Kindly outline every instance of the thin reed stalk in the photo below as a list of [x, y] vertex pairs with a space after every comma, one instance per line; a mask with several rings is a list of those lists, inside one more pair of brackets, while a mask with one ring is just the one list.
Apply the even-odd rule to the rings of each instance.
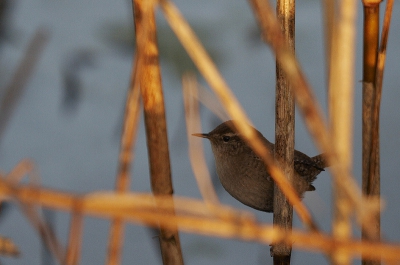
[[200, 139], [192, 136], [192, 133], [201, 132], [201, 127], [198, 102], [197, 98], [198, 96], [197, 84], [195, 76], [191, 74], [184, 75], [182, 80], [183, 94], [187, 132], [189, 147], [188, 146], [191, 163], [198, 187], [205, 203], [215, 204], [219, 204], [219, 200], [212, 183], [210, 174], [207, 168], [207, 164], [205, 160], [203, 147]]
[[198, 89], [197, 93], [191, 94], [208, 109], [216, 115], [220, 120], [225, 121], [229, 119], [229, 116], [223, 108], [219, 103], [218, 99], [215, 98], [214, 94], [208, 90], [204, 87], [202, 87], [198, 82], [197, 85]]
[[[125, 110], [125, 114], [123, 127], [120, 146], [119, 165], [115, 188], [117, 192], [125, 192], [129, 190], [129, 177], [130, 169], [134, 156], [133, 148], [136, 137], [140, 111], [140, 91], [138, 73], [138, 60], [136, 55], [133, 60], [134, 61], [132, 67], [130, 87], [128, 92]], [[108, 248], [108, 264], [121, 264], [121, 258], [123, 243], [124, 226], [122, 220], [114, 219], [111, 224]]]
[[[295, 126], [295, 113], [294, 96], [290, 85], [283, 70], [280, 65], [279, 60], [276, 63], [276, 102], [275, 108], [276, 112], [275, 123], [275, 142], [274, 157], [277, 164], [282, 170], [287, 179], [293, 186], [294, 176], [294, 151], [295, 139], [294, 134]], [[276, 9], [277, 17], [288, 46], [294, 55], [295, 45], [295, 0], [278, 0]], [[293, 211], [293, 207], [276, 184], [274, 185], [273, 220], [274, 225], [280, 227], [286, 231], [292, 230]], [[275, 265], [282, 264], [290, 264], [292, 248], [290, 244], [274, 244], [272, 249], [273, 261]]]
[[81, 254], [82, 241], [83, 223], [83, 214], [80, 208], [81, 208], [78, 203], [75, 208], [76, 209], [72, 211], [72, 214], [69, 237], [66, 257], [65, 260], [65, 264], [68, 265], [79, 265], [80, 258]]
[[[136, 40], [136, 44], [139, 61], [140, 77], [140, 85], [143, 102], [147, 142], [150, 170], [151, 186], [152, 190], [155, 195], [168, 195], [172, 196], [173, 192], [170, 164], [166, 124], [164, 103], [161, 80], [161, 73], [159, 65], [159, 55], [156, 37], [156, 24], [154, 12], [156, 1], [142, 0], [133, 0]], [[170, 227], [167, 229], [160, 227], [160, 234], [159, 238], [160, 242], [162, 256], [164, 265], [172, 264], [176, 265], [183, 264], [179, 235], [176, 227]]]
[[0, 140], [6, 127], [9, 119], [16, 105], [19, 98], [22, 94], [23, 90], [32, 74], [34, 69], [40, 58], [42, 52], [49, 39], [49, 32], [43, 28], [39, 28], [35, 33], [28, 46], [23, 57], [18, 66], [9, 84], [5, 89], [5, 93], [1, 102], [0, 107]]

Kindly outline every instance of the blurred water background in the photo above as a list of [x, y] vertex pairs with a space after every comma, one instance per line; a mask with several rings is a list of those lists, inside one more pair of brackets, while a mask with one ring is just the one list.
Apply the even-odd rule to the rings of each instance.
[[[38, 28], [47, 29], [50, 40], [45, 47], [38, 64], [24, 90], [0, 140], [0, 169], [8, 173], [22, 158], [31, 158], [37, 166], [43, 186], [66, 191], [83, 193], [98, 190], [112, 190], [114, 186], [123, 113], [134, 49], [132, 9], [130, 1], [82, 0], [59, 1], [55, 0], [20, 1], [2, 1], [8, 3], [5, 20], [0, 23], [0, 88], [6, 87], [23, 55], [27, 45]], [[176, 4], [198, 34], [256, 127], [270, 140], [274, 140], [275, 63], [273, 54], [261, 41], [252, 13], [246, 1], [230, 0], [213, 1], [177, 0]], [[382, 197], [386, 202], [382, 217], [382, 234], [384, 239], [400, 241], [400, 213], [397, 203], [400, 199], [400, 187], [398, 161], [400, 154], [400, 105], [397, 101], [400, 97], [400, 33], [400, 3], [396, 2], [392, 20], [382, 100], [381, 121], [381, 155]], [[162, 73], [167, 116], [174, 189], [176, 195], [200, 198], [188, 159], [180, 79], [183, 72], [194, 68], [162, 16], [158, 11], [157, 16]], [[326, 112], [326, 85], [322, 9], [320, 1], [305, 0], [297, 2], [296, 27], [296, 53], [320, 103]], [[181, 241], [186, 264], [272, 264], [267, 245], [181, 233]], [[16, 206], [9, 206], [0, 218], [0, 235], [12, 238], [20, 248], [22, 256], [18, 258], [1, 258], [2, 264], [53, 264], [51, 260], [44, 260], [41, 239]], [[137, 225], [127, 225], [122, 264], [161, 264], [156, 231]], [[85, 221], [81, 264], [103, 264], [107, 253], [109, 221], [87, 217]], [[354, 152], [354, 172], [360, 184], [361, 166], [361, 102], [362, 8], [359, 0], [355, 87]], [[305, 195], [305, 201], [321, 228], [330, 232], [331, 208], [331, 185], [329, 174], [325, 172], [315, 182], [316, 191]], [[150, 191], [149, 175], [143, 122], [142, 118], [135, 150], [136, 156], [133, 164], [131, 190], [136, 191]], [[296, 148], [312, 156], [318, 153], [304, 126], [301, 117], [297, 114], [296, 127]], [[214, 183], [222, 202], [254, 213], [262, 222], [272, 222], [272, 214], [260, 213], [237, 202], [224, 191], [214, 175]], [[293, 264], [324, 264], [328, 261], [322, 255], [294, 249], [292, 256]], [[70, 215], [62, 212], [52, 212], [56, 233], [65, 245], [67, 241]], [[201, 111], [204, 131], [209, 132], [220, 122], [209, 110]], [[209, 165], [212, 171], [214, 167], [209, 145], [205, 142]], [[296, 216], [293, 227], [302, 227]], [[4, 98], [4, 89], [0, 93]]]

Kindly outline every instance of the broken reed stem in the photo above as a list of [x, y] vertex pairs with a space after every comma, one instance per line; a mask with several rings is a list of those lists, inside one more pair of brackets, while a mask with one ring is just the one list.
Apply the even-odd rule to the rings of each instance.
[[[382, 88], [384, 69], [386, 58], [386, 51], [388, 40], [391, 21], [392, 13], [394, 2], [393, 0], [388, 0], [387, 2], [384, 19], [381, 40], [379, 50], [377, 63], [377, 67], [375, 81], [375, 85], [378, 91], [380, 91], [379, 95], [381, 94]], [[379, 110], [379, 105], [376, 105], [378, 108]], [[377, 100], [378, 103], [381, 100]]]
[[[379, 3], [372, 5], [364, 2], [364, 34], [363, 67], [363, 130], [362, 128], [363, 134], [362, 171], [362, 185], [363, 193], [367, 196], [379, 195], [379, 163], [374, 159], [378, 159], [379, 146], [376, 146], [373, 154], [371, 153], [373, 144], [372, 133], [372, 120], [376, 89], [374, 86], [376, 74], [376, 66], [379, 41]], [[363, 231], [363, 237], [368, 237], [368, 231]], [[370, 181], [375, 180], [373, 183]]]
[[[25, 203], [19, 202], [22, 211], [31, 224], [37, 231], [42, 240], [43, 244], [49, 251], [57, 260], [62, 265], [65, 258], [64, 248], [58, 240], [51, 226], [39, 211], [40, 209], [28, 201], [24, 202]], [[40, 186], [40, 179], [38, 175], [34, 164], [31, 160], [27, 159], [23, 159], [7, 174], [3, 177], [0, 172], [0, 177], [10, 184], [14, 185], [18, 185], [22, 181], [25, 176], [28, 177], [29, 184], [34, 187]], [[0, 196], [0, 203], [8, 197], [6, 196]]]
[[[294, 136], [295, 124], [295, 113], [294, 96], [289, 83], [278, 61], [276, 61], [276, 93], [275, 108], [276, 112], [275, 123], [275, 142], [274, 157], [277, 164], [284, 173], [289, 182], [293, 184], [294, 176], [294, 148], [295, 140]], [[279, 22], [287, 44], [290, 48], [293, 54], [295, 50], [295, 0], [278, 0], [276, 9], [277, 17]], [[292, 230], [293, 212], [293, 207], [289, 202], [276, 184], [274, 184], [273, 219], [273, 224], [281, 228], [286, 231]], [[272, 251], [274, 265], [283, 264], [290, 264], [292, 247], [291, 244], [273, 244]]]
[[29, 43], [24, 55], [17, 68], [9, 84], [5, 89], [5, 93], [2, 99], [0, 106], [0, 140], [6, 127], [7, 123], [18, 100], [22, 93], [24, 88], [33, 72], [34, 68], [38, 62], [41, 54], [44, 48], [48, 41], [49, 37], [49, 32], [42, 28], [36, 29], [36, 31], [34, 36]]
[[12, 239], [1, 236], [0, 237], [0, 254], [1, 256], [10, 257], [17, 257], [21, 254], [19, 249], [17, 245], [12, 241]]
[[[386, 6], [385, 14], [381, 39], [378, 55], [377, 57], [376, 70], [374, 81], [374, 91], [375, 91], [372, 103], [373, 103], [371, 113], [371, 136], [370, 140], [371, 142], [369, 156], [369, 169], [367, 183], [363, 184], [364, 192], [369, 196], [377, 196], [379, 199], [380, 193], [380, 170], [379, 125], [379, 120], [380, 108], [382, 89], [384, 69], [386, 58], [386, 50], [388, 39], [391, 18], [394, 1], [392, 0], [388, 0]], [[362, 235], [364, 239], [380, 240], [380, 215], [378, 214], [373, 216], [365, 226], [369, 228], [369, 230], [363, 230]], [[363, 265], [376, 265], [380, 264], [380, 261], [369, 261], [363, 258]], [[378, 5], [378, 11], [379, 9], [379, 3]], [[364, 180], [364, 174], [363, 176], [363, 182]]]
[[[388, 40], [388, 36], [390, 27], [391, 16], [394, 2], [393, 0], [388, 0], [387, 3], [385, 13], [384, 22], [381, 39], [380, 46], [377, 59], [377, 63], [376, 76], [374, 82], [376, 92], [375, 93], [373, 108], [372, 113], [372, 123], [371, 121], [372, 135], [371, 140], [372, 140], [370, 157], [372, 158], [374, 154], [378, 157], [375, 159], [371, 159], [370, 168], [370, 172], [379, 172], [379, 170], [375, 170], [375, 168], [379, 168], [379, 121], [380, 107], [382, 91], [383, 77], [386, 58], [386, 49]], [[372, 178], [369, 182], [370, 183], [367, 188], [367, 191], [372, 195], [376, 195], [380, 196], [379, 188], [377, 192], [373, 185], [375, 183], [380, 181], [380, 173], [377, 179]], [[379, 187], [381, 185], [377, 184]]]
[[22, 180], [29, 172], [29, 182], [35, 184], [40, 185], [39, 177], [38, 176], [36, 171], [35, 164], [29, 159], [24, 159], [17, 163], [18, 164], [5, 176], [6, 180], [11, 181], [11, 182], [16, 184]]
[[373, 83], [376, 75], [376, 66], [377, 56], [379, 41], [379, 3], [372, 5], [364, 2], [364, 10], [363, 33], [363, 47], [364, 45], [363, 54], [363, 82], [369, 82]]
[[[140, 85], [143, 102], [150, 170], [151, 186], [152, 190], [155, 195], [168, 195], [172, 196], [173, 192], [168, 145], [164, 103], [161, 81], [161, 74], [159, 64], [159, 55], [156, 37], [156, 24], [154, 10], [156, 4], [156, 0], [133, 0], [137, 52], [139, 57], [140, 81]], [[167, 229], [160, 227], [160, 234], [159, 238], [160, 242], [162, 256], [164, 265], [172, 264], [176, 265], [183, 264], [179, 235], [176, 227], [170, 227]]]
[[272, 157], [269, 152], [265, 147], [249, 125], [250, 123], [244, 111], [224, 80], [215, 65], [186, 21], [175, 6], [169, 1], [165, 0], [161, 0], [160, 5], [168, 22], [183, 46], [199, 70], [207, 81], [230, 116], [234, 119], [235, 127], [244, 139], [254, 151], [265, 163], [268, 171], [274, 180], [286, 196], [288, 200], [294, 207], [300, 218], [304, 224], [312, 229], [316, 229], [316, 225], [307, 209], [301, 201], [294, 189], [285, 177], [282, 171], [275, 164]]
[[[356, 12], [357, 4], [356, 0], [346, 0], [339, 2], [335, 14], [332, 32], [331, 55], [329, 81], [329, 103], [331, 130], [334, 148], [336, 152], [339, 164], [348, 172], [352, 171], [352, 139], [354, 88], [355, 58]], [[341, 185], [337, 183], [337, 179], [333, 179], [334, 196], [334, 218], [332, 226], [332, 232], [334, 237], [339, 240], [345, 240], [351, 237], [351, 220], [352, 210], [351, 203], [346, 193]], [[347, 251], [339, 248], [331, 256], [333, 264], [344, 265], [352, 263], [350, 255], [346, 255]]]
[[[376, 94], [376, 87], [374, 87], [375, 79], [376, 75], [377, 57], [379, 41], [379, 2], [375, 3], [369, 3], [367, 0], [364, 4], [364, 38], [363, 42], [364, 46], [363, 55], [363, 105], [362, 109], [363, 113], [362, 142], [363, 142], [362, 157], [362, 185], [363, 193], [367, 196], [379, 195], [380, 186], [379, 175], [379, 163], [375, 160], [379, 158], [379, 145], [375, 146], [374, 150], [372, 150], [373, 141], [372, 136], [372, 129], [373, 111]], [[363, 231], [363, 237], [368, 237], [368, 231]], [[375, 137], [380, 137], [377, 133]]]
[[243, 214], [223, 205], [215, 206], [215, 211], [210, 211], [209, 206], [202, 201], [185, 198], [166, 196], [154, 196], [150, 194], [143, 194], [131, 193], [119, 194], [115, 192], [96, 192], [83, 195], [79, 195], [30, 186], [16, 185], [0, 177], [0, 195], [15, 199], [22, 204], [26, 203], [54, 209], [72, 212], [76, 210], [76, 205], [80, 206], [81, 213], [87, 216], [106, 218], [120, 218], [127, 222], [138, 223], [143, 225], [160, 226], [166, 229], [177, 227], [182, 231], [226, 238], [233, 238], [264, 243], [279, 242], [293, 243], [293, 246], [303, 249], [317, 251], [327, 254], [332, 253], [338, 248], [346, 250], [346, 254], [356, 258], [361, 254], [370, 259], [378, 259], [382, 256], [388, 261], [400, 261], [400, 245], [380, 242], [363, 241], [352, 239], [338, 240], [326, 234], [313, 232], [304, 232], [294, 229], [289, 233], [278, 228], [257, 223], [251, 214]]
[[[134, 158], [134, 154], [133, 149], [136, 138], [140, 111], [140, 91], [138, 73], [138, 61], [137, 56], [134, 55], [131, 76], [130, 87], [127, 96], [124, 121], [121, 139], [119, 159], [119, 165], [115, 188], [117, 192], [125, 192], [129, 190], [129, 178], [131, 163]], [[121, 264], [121, 255], [123, 244], [124, 226], [122, 220], [116, 219], [112, 221], [109, 238], [107, 264]]]
[[192, 133], [201, 132], [201, 128], [199, 112], [199, 107], [197, 99], [198, 95], [196, 77], [192, 74], [185, 74], [182, 79], [183, 95], [185, 111], [186, 124], [186, 128], [189, 146], [189, 153], [191, 165], [201, 194], [205, 202], [211, 204], [219, 204], [219, 200], [212, 183], [205, 159], [203, 147], [201, 139], [192, 136]]
[[[364, 20], [363, 43], [363, 57], [362, 112], [362, 191], [365, 196], [370, 196], [379, 195], [380, 191], [379, 163], [375, 163], [375, 159], [379, 159], [379, 146], [374, 147], [374, 152], [372, 155], [372, 121], [374, 102], [376, 91], [374, 84], [376, 73], [376, 67], [379, 39], [379, 3], [372, 4], [364, 3]], [[380, 227], [380, 216], [377, 214], [371, 218], [363, 220], [362, 229], [362, 239], [375, 239], [379, 240]], [[370, 261], [363, 257], [362, 265], [367, 265], [380, 264], [380, 262]], [[373, 184], [370, 180], [374, 180]], [[379, 135], [374, 136], [379, 137]]]
[[[385, 12], [384, 25], [381, 39], [380, 48], [378, 53], [376, 75], [374, 82], [375, 91], [372, 111], [371, 130], [371, 148], [370, 155], [371, 161], [369, 169], [370, 174], [370, 178], [367, 187], [367, 191], [368, 195], [375, 196], [380, 196], [379, 186], [380, 188], [379, 160], [379, 118], [380, 108], [382, 89], [383, 77], [386, 55], [386, 48], [388, 39], [388, 35], [390, 26], [391, 14], [393, 6], [393, 1], [389, 0], [387, 3], [387, 7]], [[373, 174], [373, 172], [377, 172], [377, 174]]]
[[[30, 221], [32, 225], [37, 231], [42, 240], [44, 247], [47, 247], [48, 253], [52, 254], [56, 258], [61, 265], [64, 260], [64, 250], [53, 231], [51, 224], [47, 222], [46, 218], [42, 217], [44, 216], [38, 212], [40, 210], [28, 203], [20, 203], [21, 210], [25, 214], [26, 218]], [[27, 159], [23, 159], [7, 174], [3, 177], [0, 172], [0, 178], [5, 178], [3, 179], [11, 184], [16, 185], [22, 181], [25, 176], [28, 177], [29, 185], [40, 186], [40, 179], [38, 175], [34, 164], [31, 160]], [[7, 198], [6, 197], [0, 196], [0, 203]], [[13, 254], [19, 254], [19, 249], [16, 249], [17, 253], [14, 252]], [[0, 248], [5, 247], [1, 246]]]

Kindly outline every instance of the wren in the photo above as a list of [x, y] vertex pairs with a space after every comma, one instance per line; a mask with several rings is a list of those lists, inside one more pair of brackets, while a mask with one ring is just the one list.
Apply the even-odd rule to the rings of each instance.
[[[195, 136], [205, 138], [210, 141], [215, 160], [217, 174], [222, 185], [229, 194], [242, 203], [248, 206], [261, 211], [269, 212], [273, 212], [273, 205], [274, 183], [264, 163], [253, 151], [240, 136], [236, 130], [233, 121], [229, 120], [221, 124], [209, 133], [202, 133], [192, 134]], [[294, 187], [300, 197], [302, 197], [305, 191], [316, 190], [312, 183], [320, 172], [327, 166], [326, 160], [322, 154], [312, 157], [310, 157], [300, 151], [294, 150]], [[270, 142], [257, 130], [253, 128], [273, 157], [274, 149], [274, 145]]]

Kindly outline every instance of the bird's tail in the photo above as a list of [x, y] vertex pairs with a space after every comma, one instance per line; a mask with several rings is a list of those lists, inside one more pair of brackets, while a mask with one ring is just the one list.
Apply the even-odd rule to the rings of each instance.
[[313, 162], [318, 166], [316, 167], [322, 168], [322, 169], [331, 166], [328, 163], [327, 159], [326, 158], [325, 154], [320, 154], [311, 158]]

